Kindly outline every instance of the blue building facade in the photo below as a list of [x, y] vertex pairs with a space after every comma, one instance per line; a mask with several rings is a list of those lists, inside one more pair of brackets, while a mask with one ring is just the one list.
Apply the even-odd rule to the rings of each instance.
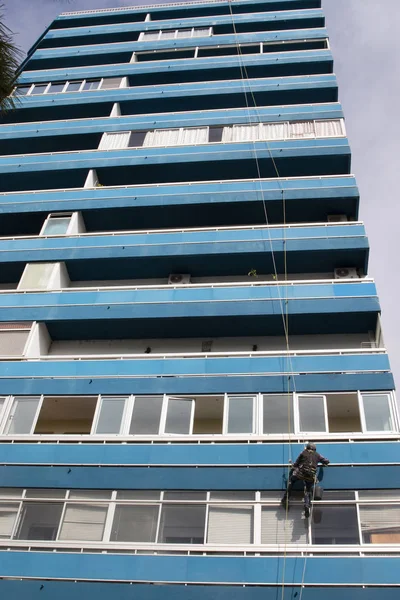
[[[8, 597], [42, 600], [75, 598], [163, 600], [262, 600], [393, 600], [400, 594], [400, 428], [393, 380], [381, 330], [379, 298], [368, 268], [369, 246], [363, 222], [358, 221], [359, 193], [351, 168], [351, 154], [320, 0], [205, 0], [192, 2], [62, 13], [47, 29], [24, 60], [14, 94], [17, 107], [0, 119], [0, 591]], [[289, 465], [310, 440], [332, 463], [317, 473], [325, 494], [313, 503], [311, 517], [305, 518], [300, 489], [293, 495], [289, 512], [279, 505], [289, 477]]]

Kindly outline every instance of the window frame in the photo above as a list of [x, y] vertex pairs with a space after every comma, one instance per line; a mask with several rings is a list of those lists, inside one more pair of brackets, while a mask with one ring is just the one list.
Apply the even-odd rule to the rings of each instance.
[[[295, 430], [297, 434], [301, 434], [314, 436], [315, 435], [322, 434], [326, 435], [330, 433], [329, 428], [329, 423], [327, 405], [327, 401], [326, 394], [320, 393], [294, 393], [294, 418]], [[325, 425], [325, 430], [317, 431], [312, 431], [306, 430], [301, 429], [300, 410], [300, 399], [305, 397], [318, 398], [322, 398], [323, 402], [324, 419]]]

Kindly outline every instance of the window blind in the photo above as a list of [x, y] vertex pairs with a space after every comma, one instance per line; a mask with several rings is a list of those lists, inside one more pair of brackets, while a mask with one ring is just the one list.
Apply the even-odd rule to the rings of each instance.
[[379, 531], [386, 530], [393, 530], [400, 533], [400, 505], [382, 506], [371, 506], [373, 505], [365, 506], [360, 505], [360, 514], [361, 528], [363, 532]]
[[289, 137], [293, 139], [294, 138], [300, 139], [309, 138], [315, 138], [315, 126], [313, 121], [300, 121], [298, 122], [288, 123], [289, 129]]
[[65, 513], [60, 532], [59, 539], [64, 540], [78, 540], [101, 541], [103, 536], [104, 527], [107, 511], [107, 506], [95, 505], [87, 505], [71, 504], [66, 507]]
[[253, 508], [249, 506], [238, 505], [236, 506], [211, 506], [209, 509], [208, 528], [207, 541], [211, 544], [249, 544], [253, 543]]
[[315, 121], [315, 125], [316, 133], [317, 137], [337, 137], [342, 136], [345, 134], [342, 120], [338, 119], [334, 120], [325, 120]]

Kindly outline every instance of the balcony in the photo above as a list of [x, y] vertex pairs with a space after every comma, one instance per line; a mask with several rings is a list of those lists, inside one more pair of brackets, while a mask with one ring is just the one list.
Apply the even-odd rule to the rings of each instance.
[[259, 54], [246, 54], [242, 57], [234, 56], [195, 58], [184, 60], [174, 60], [143, 62], [131, 62], [125, 60], [120, 63], [89, 66], [30, 71], [22, 72], [18, 80], [20, 86], [28, 83], [43, 82], [44, 77], [49, 81], [56, 81], [62, 79], [70, 79], [126, 76], [130, 77], [130, 85], [134, 86], [215, 81], [223, 79], [242, 79], [242, 68], [246, 67], [249, 78], [294, 76], [332, 73], [333, 67], [333, 60], [331, 52], [327, 49]]
[[[216, 181], [229, 178], [235, 172], [237, 179], [257, 178], [259, 167], [262, 178], [272, 178], [276, 176], [273, 158], [280, 177], [297, 177], [348, 174], [350, 170], [350, 150], [347, 138], [331, 138], [327, 139], [293, 140], [271, 142], [241, 142], [192, 146], [177, 146], [161, 148], [141, 148], [106, 151], [99, 150], [70, 153], [0, 157], [0, 169], [3, 191], [15, 191], [82, 187], [90, 169], [96, 169], [99, 182], [102, 186], [157, 184], [196, 181]], [[258, 160], [258, 168], [254, 157], [256, 152]]]
[[[39, 49], [129, 41], [136, 41], [141, 31], [150, 31], [165, 30], [177, 28], [208, 27], [212, 20], [214, 37], [233, 32], [232, 19], [230, 15], [213, 16], [213, 17], [180, 18], [177, 22], [173, 22], [169, 19], [165, 20], [157, 19], [153, 21], [118, 23], [88, 27], [76, 27], [61, 29], [50, 29], [38, 45]], [[265, 12], [258, 12], [250, 14], [236, 14], [234, 20], [237, 33], [316, 28], [324, 27], [324, 18], [323, 11], [318, 9], [309, 9], [304, 11], [298, 11], [284, 10], [277, 13]]]
[[[56, 120], [108, 117], [115, 102], [119, 102], [122, 115], [146, 114], [161, 112], [186, 111], [215, 109], [240, 108], [244, 107], [243, 88], [244, 82], [240, 80], [174, 84], [170, 85], [152, 85], [145, 87], [136, 86], [135, 82], [131, 80], [130, 85], [135, 85], [135, 94], [132, 98], [132, 90], [126, 88], [72, 92], [68, 92], [55, 95], [50, 93], [24, 96], [19, 97], [18, 110], [2, 117], [2, 123], [17, 122], [32, 122]], [[338, 94], [336, 75], [310, 75], [302, 77], [286, 77], [249, 79], [249, 84], [258, 106], [306, 103], [324, 103], [337, 101]], [[49, 83], [42, 78], [39, 83]], [[58, 81], [68, 81], [67, 77]]]
[[242, 54], [250, 52], [246, 45], [254, 46], [254, 53], [260, 53], [260, 44], [264, 44], [261, 53], [278, 52], [288, 52], [328, 48], [327, 29], [322, 28], [282, 31], [270, 33], [263, 32], [255, 33], [231, 33], [226, 35], [198, 37], [186, 39], [150, 41], [128, 41], [115, 43], [88, 45], [50, 49], [36, 50], [24, 65], [24, 72], [45, 69], [85, 66], [123, 62], [129, 62], [133, 52], [138, 54], [138, 61], [141, 53], [167, 51], [175, 54], [175, 58], [180, 59], [177, 51], [187, 49], [192, 50], [192, 56], [201, 57], [203, 50], [208, 49], [207, 56], [229, 55], [229, 46], [232, 50], [232, 55], [237, 54], [237, 44], [243, 45]]
[[159, 185], [100, 187], [75, 189], [43, 190], [28, 192], [0, 193], [0, 207], [2, 215], [0, 222], [1, 235], [20, 234], [30, 235], [39, 233], [45, 220], [50, 212], [71, 211], [82, 211], [87, 231], [108, 231], [125, 230], [127, 226], [135, 229], [228, 226], [265, 224], [264, 201], [268, 211], [269, 223], [283, 223], [282, 190], [285, 196], [287, 222], [322, 222], [327, 220], [328, 215], [347, 215], [348, 219], [358, 218], [359, 193], [354, 176], [325, 177], [237, 180], [194, 182]]

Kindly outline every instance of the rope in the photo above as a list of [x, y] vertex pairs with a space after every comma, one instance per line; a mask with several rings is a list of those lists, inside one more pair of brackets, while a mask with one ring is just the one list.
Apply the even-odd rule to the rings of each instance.
[[[258, 117], [258, 122], [262, 122], [257, 107], [257, 103], [253, 92], [249, 84], [250, 80], [243, 58], [239, 42], [231, 4], [232, 0], [228, 0], [228, 4], [234, 33], [239, 61], [239, 65], [245, 100], [250, 122], [250, 110], [245, 83], [246, 76], [249, 91], [251, 95], [255, 111]], [[281, 184], [279, 170], [269, 144], [266, 140], [267, 147], [280, 188], [281, 186], [283, 215], [284, 237], [283, 241], [284, 267], [284, 280], [287, 284], [287, 248], [285, 236], [286, 216], [286, 205], [285, 192]], [[288, 354], [288, 374], [287, 379], [288, 409], [288, 433], [289, 462], [290, 464], [292, 455], [291, 450], [291, 403], [292, 395], [290, 391], [290, 382], [292, 379], [293, 390], [296, 392], [294, 372], [291, 358]], [[285, 576], [287, 552], [286, 534], [289, 506], [288, 489], [290, 481], [290, 465], [288, 463], [286, 497], [284, 537], [285, 541], [284, 548], [284, 559], [282, 579], [282, 588], [281, 599], [284, 600], [285, 586]], [[282, 299], [278, 286], [278, 291], [287, 353], [290, 349], [289, 336], [288, 290], [285, 284], [286, 293], [285, 304], [284, 309]], [[268, 213], [263, 190], [261, 184], [261, 172], [258, 159], [255, 142], [253, 139], [253, 147], [258, 177], [260, 184], [260, 190], [266, 224], [269, 225]], [[279, 280], [273, 248], [270, 230], [268, 230], [270, 246], [275, 278]]]

